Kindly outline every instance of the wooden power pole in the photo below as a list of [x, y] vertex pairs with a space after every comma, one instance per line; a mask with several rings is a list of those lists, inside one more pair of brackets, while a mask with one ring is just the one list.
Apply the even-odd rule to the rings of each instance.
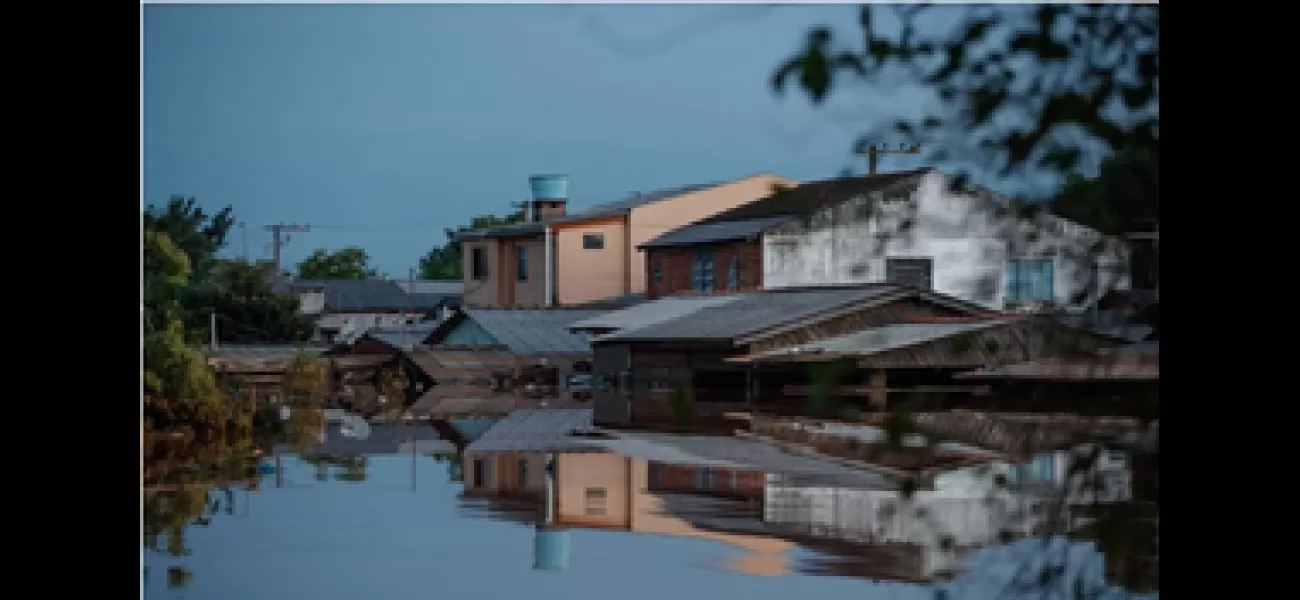
[[272, 242], [273, 260], [276, 271], [275, 275], [277, 279], [282, 275], [283, 271], [281, 265], [281, 252], [282, 248], [288, 241], [288, 236], [283, 234], [298, 232], [310, 232], [310, 225], [303, 225], [279, 223], [265, 226], [265, 230], [271, 233], [273, 238]]
[[876, 175], [877, 171], [879, 156], [889, 154], [920, 154], [920, 146], [915, 144], [909, 146], [901, 143], [897, 149], [891, 149], [884, 145], [871, 145], [863, 144], [858, 147], [855, 153], [859, 155], [865, 155], [868, 159], [868, 175]]

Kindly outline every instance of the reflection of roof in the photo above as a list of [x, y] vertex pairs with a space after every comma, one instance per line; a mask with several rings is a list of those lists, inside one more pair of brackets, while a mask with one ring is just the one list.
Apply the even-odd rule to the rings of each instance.
[[1088, 359], [1050, 358], [1003, 366], [993, 369], [957, 374], [957, 378], [1014, 379], [1063, 381], [1087, 381], [1092, 380], [1115, 381], [1159, 381], [1159, 356], [1139, 354], [1115, 354]]
[[573, 322], [600, 314], [605, 311], [566, 309], [471, 309], [465, 313], [467, 318], [472, 320], [486, 331], [496, 340], [518, 354], [587, 354], [591, 352], [588, 336], [571, 332], [567, 329]]
[[700, 244], [750, 240], [754, 238], [770, 227], [791, 220], [791, 216], [774, 216], [730, 221], [713, 221], [688, 225], [668, 232], [638, 246], [638, 249], [686, 246]]
[[598, 447], [594, 448], [584, 440], [570, 437], [571, 432], [592, 426], [592, 411], [588, 409], [527, 409], [513, 411], [466, 448], [465, 453], [500, 452], [522, 452], [601, 451]]
[[[445, 440], [440, 440], [436, 430], [426, 425], [416, 424], [402, 426], [375, 424], [369, 426], [369, 436], [364, 439], [356, 439], [343, 436], [339, 425], [326, 426], [325, 442], [313, 444], [302, 450], [302, 454], [369, 455], [398, 453], [411, 438], [417, 441], [417, 451], [426, 452], [456, 452], [453, 444]], [[287, 452], [297, 451], [290, 445], [281, 445], [280, 450]]]

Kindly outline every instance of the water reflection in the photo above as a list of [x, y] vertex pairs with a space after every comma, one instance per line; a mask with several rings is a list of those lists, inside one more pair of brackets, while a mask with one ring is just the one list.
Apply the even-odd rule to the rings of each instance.
[[[354, 592], [385, 585], [384, 597], [415, 597], [432, 569], [450, 569], [440, 577], [455, 578], [459, 569], [472, 569], [475, 581], [509, 579], [532, 570], [545, 577], [590, 581], [611, 576], [611, 565], [644, 573], [646, 593], [673, 594], [676, 587], [706, 576], [692, 567], [702, 562], [717, 571], [775, 582], [798, 577], [800, 593], [855, 593], [830, 582], [900, 582], [907, 598], [929, 598], [929, 585], [946, 590], [951, 598], [985, 598], [1024, 585], [1024, 563], [1037, 561], [1099, 590], [1106, 589], [1107, 558], [1095, 544], [1015, 538], [1035, 534], [1049, 514], [1034, 496], [993, 486], [973, 470], [946, 475], [905, 502], [897, 490], [832, 484], [814, 478], [746, 469], [669, 464], [603, 451], [561, 452], [557, 454], [502, 452], [450, 455], [392, 438], [374, 454], [332, 454], [353, 449], [333, 445], [328, 434], [299, 453], [270, 443], [266, 453], [226, 462], [183, 484], [155, 482], [145, 495], [146, 547], [156, 550], [147, 561], [157, 573], [152, 594], [185, 593], [187, 598], [303, 597], [308, 588], [326, 590], [326, 582], [306, 582], [308, 564], [333, 587], [348, 586], [337, 578], [365, 547], [366, 572], [385, 571], [384, 582], [361, 577]], [[731, 578], [721, 592], [763, 597]], [[565, 597], [607, 597], [610, 592], [579, 587]]]

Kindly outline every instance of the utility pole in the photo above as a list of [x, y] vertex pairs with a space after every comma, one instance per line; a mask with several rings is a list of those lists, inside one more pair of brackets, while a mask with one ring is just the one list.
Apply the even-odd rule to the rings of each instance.
[[249, 256], [247, 234], [246, 223], [242, 221], [239, 224], [241, 234], [242, 252], [242, 259], [245, 261], [249, 261]]
[[288, 241], [288, 236], [283, 234], [295, 232], [310, 232], [310, 226], [293, 224], [279, 223], [265, 226], [265, 230], [271, 233], [273, 238], [272, 245], [273, 257], [273, 261], [276, 271], [276, 277], [279, 278], [283, 272], [281, 265], [281, 249]]
[[920, 153], [920, 146], [915, 144], [909, 146], [901, 143], [897, 149], [891, 149], [884, 145], [876, 145], [860, 144], [855, 152], [855, 154], [868, 156], [868, 175], [876, 175], [879, 157], [880, 155], [895, 154], [910, 154], [915, 155]]

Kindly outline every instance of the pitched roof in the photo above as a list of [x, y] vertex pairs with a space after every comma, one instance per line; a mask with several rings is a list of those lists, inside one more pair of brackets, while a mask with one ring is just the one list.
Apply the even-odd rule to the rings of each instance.
[[405, 280], [396, 280], [395, 283], [405, 291], [409, 293], [434, 294], [441, 295], [463, 295], [464, 283], [459, 280], [417, 280], [413, 281]]
[[[735, 342], [749, 336], [796, 324], [814, 317], [868, 302], [902, 297], [908, 294], [925, 294], [933, 298], [946, 299], [955, 306], [967, 307], [967, 303], [928, 292], [923, 292], [895, 284], [880, 283], [863, 285], [790, 288], [717, 296], [706, 306], [685, 303], [677, 305], [681, 313], [640, 326], [628, 327], [595, 339], [596, 343], [638, 341], [698, 341]], [[971, 314], [977, 314], [985, 309], [969, 305]], [[647, 306], [667, 300], [680, 301], [674, 298], [666, 298], [642, 306]], [[611, 314], [610, 322], [621, 317]]]
[[459, 233], [458, 237], [463, 240], [502, 237], [522, 237], [542, 235], [548, 223], [568, 223], [600, 218], [626, 215], [633, 209], [687, 194], [701, 191], [730, 182], [713, 183], [690, 185], [658, 190], [646, 193], [638, 193], [624, 199], [595, 205], [589, 208], [544, 222], [527, 222]]
[[366, 330], [359, 337], [368, 337], [387, 344], [395, 348], [408, 349], [418, 344], [423, 344], [440, 323], [435, 320], [410, 325], [395, 327], [373, 327]]
[[646, 301], [646, 296], [643, 292], [604, 298], [572, 306], [572, 308], [578, 309], [599, 310], [619, 310], [640, 304]]
[[603, 448], [595, 447], [583, 440], [569, 437], [573, 431], [590, 427], [592, 423], [592, 411], [588, 409], [527, 409], [514, 411], [500, 421], [465, 449], [465, 453], [486, 452], [572, 451], [594, 450], [603, 452]]
[[820, 354], [866, 356], [926, 343], [953, 336], [1009, 324], [1016, 320], [1011, 318], [931, 323], [906, 323], [885, 325], [801, 345], [797, 348], [776, 350], [760, 354], [756, 358], [787, 356], [793, 354]]
[[897, 184], [912, 185], [920, 181], [920, 177], [934, 170], [928, 168], [856, 177], [834, 179], [804, 183], [790, 189], [779, 191], [767, 197], [739, 206], [666, 233], [637, 247], [643, 248], [692, 245], [746, 239], [793, 217], [811, 215], [824, 208], [842, 203], [864, 193], [881, 190]]
[[603, 313], [574, 322], [569, 326], [569, 330], [602, 332], [610, 330], [621, 330], [642, 327], [682, 317], [694, 311], [707, 307], [733, 301], [734, 296], [724, 295], [712, 296], [671, 296], [619, 310]]
[[[472, 309], [465, 312], [463, 318], [472, 320], [500, 343], [508, 347], [511, 352], [518, 354], [587, 354], [591, 352], [589, 337], [585, 334], [569, 332], [569, 327], [573, 322], [606, 312], [599, 310], [562, 309]], [[430, 339], [432, 343], [441, 343], [440, 339]]]
[[638, 249], [695, 245], [699, 244], [749, 240], [771, 227], [787, 221], [795, 217], [782, 215], [727, 221], [705, 222], [692, 224], [670, 231], [638, 246]]
[[444, 303], [448, 294], [408, 293], [394, 281], [383, 279], [362, 280], [296, 280], [274, 284], [273, 289], [276, 293], [318, 291], [324, 292], [325, 308], [330, 311], [345, 312], [393, 311], [407, 310], [424, 311], [436, 308]]

